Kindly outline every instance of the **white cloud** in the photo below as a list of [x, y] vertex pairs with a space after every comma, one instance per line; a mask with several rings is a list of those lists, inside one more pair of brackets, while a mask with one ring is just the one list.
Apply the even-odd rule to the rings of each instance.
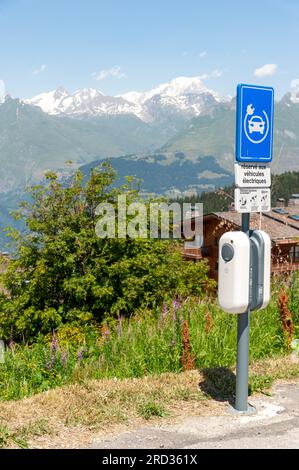
[[42, 64], [40, 67], [32, 71], [32, 75], [36, 76], [37, 75], [41, 74], [41, 73], [45, 72], [45, 71], [47, 67], [47, 65], [46, 64]]
[[210, 73], [206, 73], [199, 76], [200, 79], [202, 80], [206, 80], [210, 78], [220, 78], [223, 74], [222, 70], [216, 69]]
[[299, 79], [293, 79], [291, 82], [291, 88], [295, 88], [299, 87]]
[[199, 53], [199, 58], [203, 59], [204, 58], [207, 56], [207, 51], [205, 50]]
[[212, 70], [211, 77], [216, 78], [220, 78], [223, 74], [224, 73], [220, 70], [217, 69], [213, 71]]
[[113, 77], [119, 79], [125, 78], [126, 76], [127, 75], [123, 72], [122, 72], [120, 67], [119, 66], [115, 66], [109, 69], [104, 69], [98, 72], [95, 72], [91, 75], [96, 78], [95, 79], [99, 81], [105, 79], [109, 77]]
[[210, 74], [204, 73], [206, 74], [203, 74], [197, 77], [199, 78], [199, 79], [204, 81], [205, 80], [209, 78], [210, 78]]
[[266, 64], [259, 68], [257, 68], [254, 72], [254, 76], [261, 78], [266, 76], [270, 76], [275, 74], [277, 70], [277, 64]]

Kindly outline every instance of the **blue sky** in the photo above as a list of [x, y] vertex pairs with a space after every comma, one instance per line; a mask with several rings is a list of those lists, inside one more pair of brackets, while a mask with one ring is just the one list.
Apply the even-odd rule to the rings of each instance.
[[250, 1], [230, 0], [106, 0], [0, 0], [0, 42], [1, 46], [0, 75], [0, 88], [5, 83], [6, 91], [15, 96], [26, 98], [62, 85], [71, 92], [83, 87], [95, 87], [107, 94], [116, 94], [134, 90], [146, 90], [178, 76], [204, 75], [206, 85], [222, 94], [234, 95], [237, 82], [256, 83], [274, 86], [278, 97], [290, 89], [292, 81], [299, 79], [299, 2], [295, 0], [254, 0]]

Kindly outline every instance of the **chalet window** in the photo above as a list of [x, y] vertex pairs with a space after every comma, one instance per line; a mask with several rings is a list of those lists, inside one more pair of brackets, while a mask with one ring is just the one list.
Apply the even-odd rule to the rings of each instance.
[[292, 247], [290, 251], [290, 259], [292, 263], [298, 263], [299, 261], [299, 245], [295, 245], [297, 246]]
[[207, 247], [203, 246], [201, 249], [202, 256], [207, 257], [205, 256], [210, 256], [210, 251], [209, 247]]

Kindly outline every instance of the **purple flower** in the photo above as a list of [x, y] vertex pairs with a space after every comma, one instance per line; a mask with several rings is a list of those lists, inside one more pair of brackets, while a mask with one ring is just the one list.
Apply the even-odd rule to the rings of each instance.
[[61, 362], [64, 368], [65, 366], [66, 368], [67, 357], [67, 353], [68, 352], [64, 351], [61, 356]]
[[58, 341], [56, 335], [55, 337], [55, 333], [52, 338], [51, 347], [51, 352], [54, 353], [57, 351], [58, 347]]
[[53, 355], [51, 356], [51, 360], [52, 368], [54, 366], [55, 362], [55, 355]]
[[83, 355], [84, 351], [83, 350], [79, 350], [77, 355], [79, 363], [83, 358]]
[[177, 311], [181, 306], [179, 302], [175, 299], [172, 304], [174, 311]]
[[51, 369], [52, 371], [52, 366], [48, 359], [46, 359], [45, 366], [46, 370], [50, 371]]

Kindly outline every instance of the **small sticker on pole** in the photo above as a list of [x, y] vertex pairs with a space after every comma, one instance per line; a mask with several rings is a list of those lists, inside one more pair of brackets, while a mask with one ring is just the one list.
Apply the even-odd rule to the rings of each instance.
[[269, 212], [271, 209], [271, 193], [270, 188], [261, 188], [263, 189], [255, 188], [235, 188], [235, 208], [237, 212], [244, 213], [265, 212]]

